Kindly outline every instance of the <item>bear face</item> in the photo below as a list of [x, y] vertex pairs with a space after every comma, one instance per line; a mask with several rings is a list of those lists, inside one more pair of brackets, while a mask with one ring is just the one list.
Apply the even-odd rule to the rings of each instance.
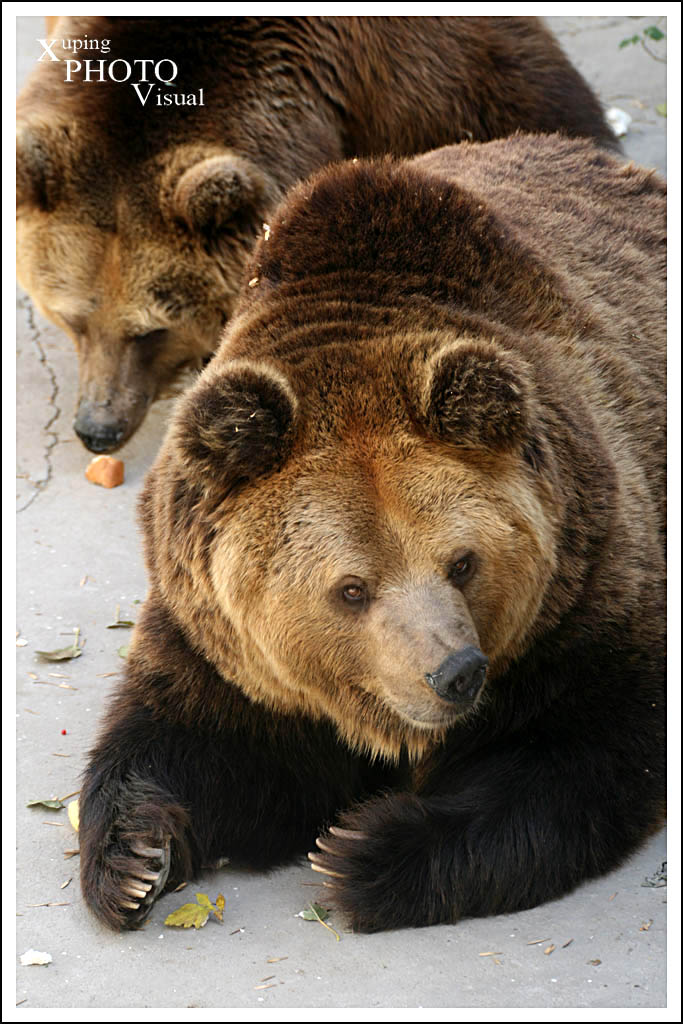
[[[272, 370], [242, 363], [225, 365], [195, 392], [174, 442], [191, 456], [193, 475], [206, 463], [206, 480], [226, 487], [226, 444], [235, 446], [230, 497], [222, 517], [216, 517], [209, 573], [219, 611], [231, 625], [240, 654], [239, 682], [246, 692], [284, 710], [307, 708], [334, 718], [351, 744], [385, 755], [397, 755], [404, 741], [419, 751], [436, 738], [483, 694], [439, 691], [432, 679], [449, 655], [470, 648], [482, 651], [492, 678], [525, 649], [554, 567], [553, 512], [522, 452], [529, 428], [520, 409], [522, 382], [516, 378], [480, 425], [469, 452], [448, 442], [454, 419], [449, 393], [462, 386], [469, 393], [455, 402], [462, 417], [468, 400], [478, 405], [477, 386], [492, 387], [510, 373], [510, 355], [490, 344], [449, 343], [433, 355], [416, 378], [412, 403], [423, 419], [417, 435], [404, 402], [389, 375], [377, 375], [377, 366], [389, 365], [396, 338], [377, 346], [351, 371], [345, 353], [327, 354], [324, 397], [303, 370], [296, 383], [307, 378], [307, 389], [292, 401], [290, 384], [279, 379], [280, 401], [290, 404], [272, 448], [261, 417], [264, 406], [274, 407]], [[422, 363], [425, 346], [413, 338], [410, 365]], [[249, 401], [229, 385], [249, 375]], [[271, 453], [257, 469], [253, 452]], [[331, 410], [321, 422], [320, 409]]]
[[[215, 351], [222, 327], [233, 312], [248, 257], [272, 209], [288, 187], [322, 165], [349, 156], [386, 152], [413, 153], [463, 138], [490, 138], [525, 129], [591, 135], [608, 148], [618, 146], [603, 117], [599, 103], [541, 23], [529, 18], [422, 19], [419, 34], [408, 19], [396, 18], [63, 18], [49, 27], [52, 58], [41, 60], [18, 102], [18, 277], [43, 313], [72, 336], [80, 364], [75, 430], [87, 448], [99, 452], [115, 450], [137, 429], [151, 401], [173, 384], [182, 368], [199, 367]], [[107, 40], [106, 54], [84, 49], [77, 60], [63, 42], [87, 37], [91, 44]], [[172, 96], [155, 75], [160, 66], [179, 69]], [[134, 62], [146, 60], [143, 85]], [[113, 78], [107, 71], [118, 60]]]
[[[111, 169], [116, 159], [102, 139], [97, 159], [75, 146], [67, 130], [49, 132], [55, 143], [49, 168], [32, 128], [24, 131], [19, 150], [26, 173], [20, 175], [18, 233], [18, 277], [44, 314], [62, 327], [74, 342], [79, 358], [79, 394], [74, 429], [91, 451], [110, 451], [125, 442], [141, 423], [151, 402], [171, 386], [183, 369], [198, 369], [210, 355], [238, 291], [238, 276], [226, 268], [241, 267], [252, 247], [275, 189], [249, 161], [230, 152], [189, 145], [176, 147], [138, 168], [139, 179], [117, 188]], [[118, 191], [112, 210], [108, 204]]]
[[[136, 927], [163, 889], [221, 857], [253, 867], [271, 867], [316, 846], [308, 857], [327, 882], [326, 894], [357, 930], [426, 925], [527, 908], [558, 896], [617, 865], [661, 824], [665, 805], [663, 319], [664, 265], [665, 189], [653, 173], [617, 162], [584, 141], [520, 136], [495, 144], [456, 146], [410, 161], [358, 161], [329, 168], [291, 191], [254, 255], [249, 279], [217, 355], [179, 405], [140, 502], [151, 589], [133, 636], [126, 672], [88, 766], [81, 795], [81, 879], [88, 904], [110, 927]], [[569, 188], [573, 204], [558, 217]]]

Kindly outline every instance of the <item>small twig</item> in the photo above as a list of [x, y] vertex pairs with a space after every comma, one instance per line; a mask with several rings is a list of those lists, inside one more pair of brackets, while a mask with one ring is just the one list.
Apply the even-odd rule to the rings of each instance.
[[80, 789], [79, 791], [75, 791], [66, 795], [66, 796], [59, 798], [57, 799], [59, 799], [63, 802], [71, 797], [78, 795], [80, 793]]

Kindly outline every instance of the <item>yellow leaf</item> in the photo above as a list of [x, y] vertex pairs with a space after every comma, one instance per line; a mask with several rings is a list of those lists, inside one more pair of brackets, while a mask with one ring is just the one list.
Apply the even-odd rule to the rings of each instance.
[[67, 812], [69, 820], [74, 830], [77, 832], [79, 831], [79, 802], [77, 798], [67, 804]]
[[219, 921], [223, 921], [223, 913], [225, 906], [226, 901], [223, 894], [219, 894], [216, 900], [216, 904], [213, 912], [215, 916]]
[[187, 928], [192, 927], [199, 928], [205, 925], [209, 915], [210, 908], [196, 903], [189, 903], [182, 906], [177, 910], [173, 912], [166, 918], [164, 923], [170, 926]]

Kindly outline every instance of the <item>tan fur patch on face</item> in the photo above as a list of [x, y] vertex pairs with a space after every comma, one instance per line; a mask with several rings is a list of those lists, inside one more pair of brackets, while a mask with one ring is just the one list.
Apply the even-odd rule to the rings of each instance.
[[[455, 709], [433, 693], [423, 679], [449, 651], [475, 643], [488, 656], [492, 675], [523, 650], [552, 571], [552, 527], [532, 486], [530, 473], [518, 457], [504, 456], [487, 466], [455, 457], [433, 442], [407, 436], [400, 438], [360, 439], [291, 461], [281, 473], [254, 483], [237, 496], [212, 558], [212, 577], [219, 604], [236, 629], [244, 656], [244, 674], [238, 682], [255, 697], [292, 709], [309, 708], [333, 718], [346, 739], [388, 756], [401, 740], [415, 749], [454, 721]], [[476, 572], [460, 591], [449, 580], [450, 566], [465, 552], [476, 558]], [[368, 604], [361, 612], [345, 606], [341, 590], [346, 580], [361, 580], [368, 590]]]

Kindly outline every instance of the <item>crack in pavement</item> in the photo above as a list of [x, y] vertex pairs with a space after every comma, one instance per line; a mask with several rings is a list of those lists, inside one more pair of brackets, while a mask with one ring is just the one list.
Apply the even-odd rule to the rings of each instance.
[[61, 409], [57, 402], [59, 387], [56, 375], [48, 360], [41, 341], [40, 330], [35, 320], [34, 309], [30, 300], [27, 295], [18, 301], [18, 307], [24, 311], [31, 339], [38, 353], [38, 359], [48, 374], [52, 389], [49, 398], [49, 404], [55, 409], [43, 427], [43, 431], [48, 434], [48, 440], [45, 445], [44, 452], [44, 458], [46, 466], [46, 474], [42, 479], [30, 482], [34, 485], [34, 491], [30, 498], [17, 510], [17, 514], [26, 510], [47, 487], [53, 477], [52, 452], [58, 441], [58, 435], [56, 431], [50, 429], [61, 414]]

